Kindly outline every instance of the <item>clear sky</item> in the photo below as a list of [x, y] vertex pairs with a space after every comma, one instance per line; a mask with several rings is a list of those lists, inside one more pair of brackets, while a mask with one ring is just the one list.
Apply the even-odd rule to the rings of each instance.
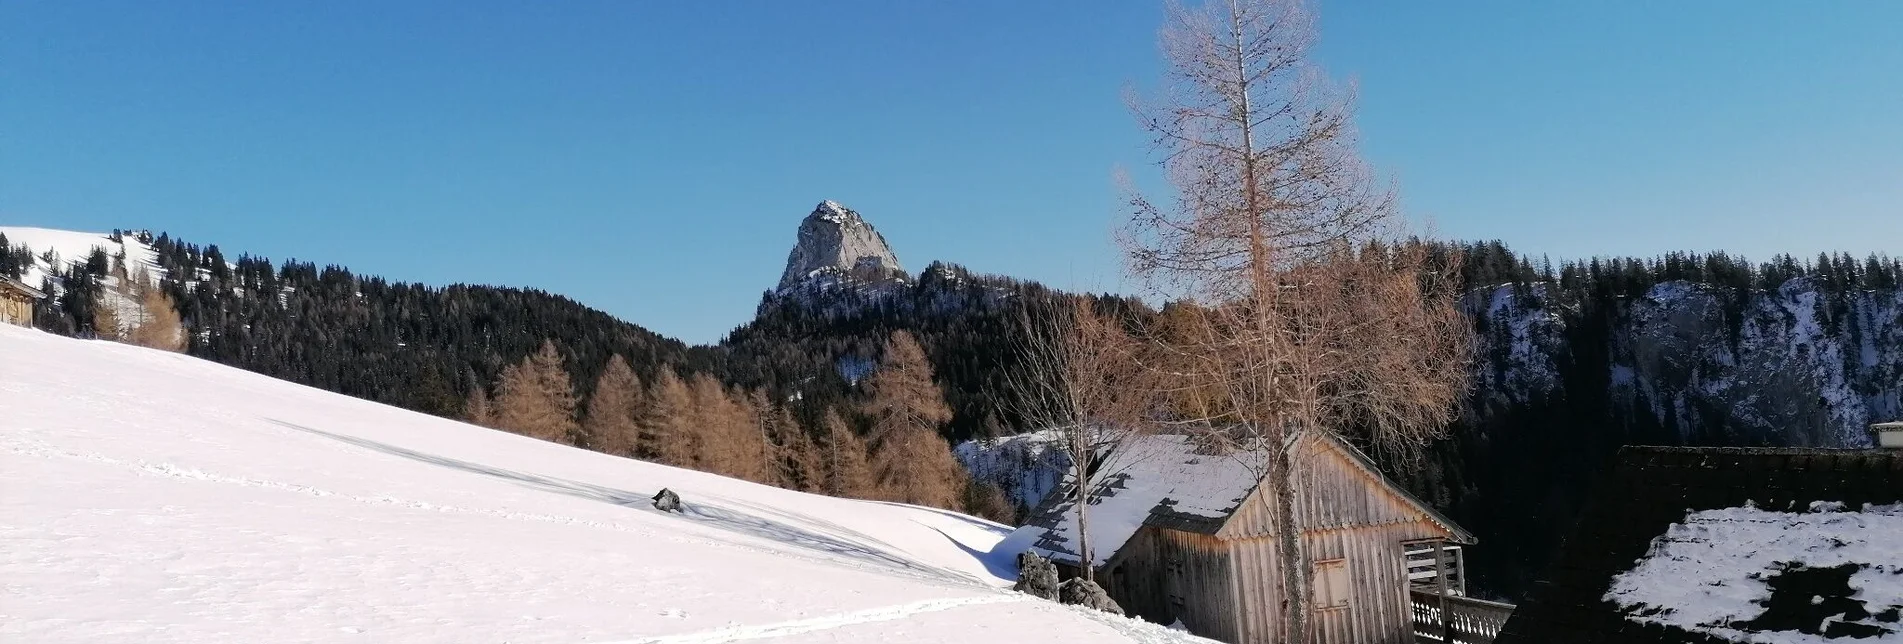
[[[821, 199], [836, 199], [866, 214], [914, 272], [935, 258], [1069, 288], [1124, 290], [1109, 232], [1120, 214], [1112, 173], [1120, 164], [1145, 177], [1153, 157], [1120, 100], [1123, 86], [1154, 81], [1160, 6], [1131, 0], [600, 2], [121, 2], [18, 0], [0, 3], [0, 224], [84, 229], [150, 228], [236, 252], [337, 264], [399, 280], [532, 286], [563, 294], [671, 336], [706, 343], [749, 318], [761, 292], [776, 283], [800, 220]], [[1761, 259], [1775, 252], [1903, 252], [1903, 3], [1894, 0], [1430, 3], [1323, 0], [1320, 58], [1336, 77], [1358, 81], [1365, 154], [1399, 185], [1407, 211], [1450, 238], [1497, 238], [1520, 250], [1560, 257], [1722, 249]]]

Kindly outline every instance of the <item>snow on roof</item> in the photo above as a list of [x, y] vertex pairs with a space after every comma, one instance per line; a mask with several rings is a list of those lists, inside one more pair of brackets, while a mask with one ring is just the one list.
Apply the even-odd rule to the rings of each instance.
[[1749, 505], [1691, 512], [1654, 540], [1648, 553], [1629, 570], [1614, 576], [1604, 599], [1618, 605], [1628, 620], [1676, 627], [1739, 642], [1827, 643], [1832, 635], [1903, 642], [1903, 627], [1897, 613], [1903, 610], [1903, 505], [1868, 506], [1848, 511], [1842, 503], [1813, 502], [1806, 512], [1778, 512]]
[[[1180, 530], [1214, 532], [1257, 485], [1261, 452], [1238, 452], [1222, 455], [1200, 451], [1189, 436], [1166, 434], [1141, 436], [1125, 443], [1122, 449], [1106, 457], [1095, 476], [1088, 513], [1093, 566], [1105, 564], [1143, 525], [1159, 525]], [[1068, 477], [1039, 507], [1028, 524], [1016, 531], [1002, 547], [1029, 548], [1044, 556], [1072, 563], [1080, 561], [1075, 504], [1067, 490], [1074, 489]]]
[[40, 291], [12, 278], [0, 274], [0, 286], [3, 286], [18, 290], [31, 298], [36, 299], [42, 298], [46, 295]]

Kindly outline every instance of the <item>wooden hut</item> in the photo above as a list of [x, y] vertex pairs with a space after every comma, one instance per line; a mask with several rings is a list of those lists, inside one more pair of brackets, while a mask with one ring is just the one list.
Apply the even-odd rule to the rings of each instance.
[[11, 278], [0, 276], [0, 323], [27, 326], [32, 326], [34, 314], [34, 303], [43, 297], [43, 293]]
[[[1273, 490], [1261, 484], [1264, 455], [1252, 452], [1218, 453], [1183, 435], [1158, 435], [1139, 438], [1105, 458], [1092, 476], [1089, 513], [1092, 558], [1100, 585], [1129, 613], [1162, 624], [1180, 623], [1194, 634], [1239, 644], [1277, 642], [1283, 616], [1279, 594], [1279, 549], [1272, 518]], [[1427, 589], [1458, 598], [1465, 593], [1459, 544], [1474, 544], [1475, 537], [1387, 480], [1360, 450], [1322, 433], [1306, 433], [1290, 438], [1296, 520], [1314, 588], [1311, 623], [1318, 644], [1397, 644], [1415, 641], [1418, 595]], [[1056, 561], [1069, 575], [1079, 571], [1076, 511], [1066, 483], [1045, 498], [1013, 541]]]

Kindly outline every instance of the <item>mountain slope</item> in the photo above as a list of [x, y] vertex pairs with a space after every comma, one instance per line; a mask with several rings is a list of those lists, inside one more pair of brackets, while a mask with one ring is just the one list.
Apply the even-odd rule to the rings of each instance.
[[[1034, 600], [999, 588], [1013, 572], [1008, 558], [988, 554], [1006, 528], [968, 517], [930, 509], [819, 497], [560, 446], [308, 388], [181, 355], [0, 327], [0, 517], [0, 578], [8, 580], [0, 612], [0, 639], [42, 642], [357, 641], [449, 642], [728, 641], [1189, 641], [1165, 629]], [[682, 515], [654, 511], [647, 499], [662, 486], [677, 490], [689, 506]]]

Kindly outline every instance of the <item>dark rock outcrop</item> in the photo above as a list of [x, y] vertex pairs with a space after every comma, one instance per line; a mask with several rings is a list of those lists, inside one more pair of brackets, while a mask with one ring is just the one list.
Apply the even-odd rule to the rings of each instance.
[[682, 504], [678, 494], [669, 489], [664, 488], [653, 497], [654, 508], [666, 512], [680, 512]]
[[1120, 606], [1106, 594], [1103, 588], [1094, 582], [1080, 578], [1074, 578], [1062, 584], [1059, 591], [1059, 602], [1066, 604], [1077, 605], [1119, 615], [1125, 614]]
[[1051, 562], [1029, 551], [1018, 554], [1019, 576], [1013, 590], [1054, 601], [1059, 598], [1059, 582], [1057, 569]]

